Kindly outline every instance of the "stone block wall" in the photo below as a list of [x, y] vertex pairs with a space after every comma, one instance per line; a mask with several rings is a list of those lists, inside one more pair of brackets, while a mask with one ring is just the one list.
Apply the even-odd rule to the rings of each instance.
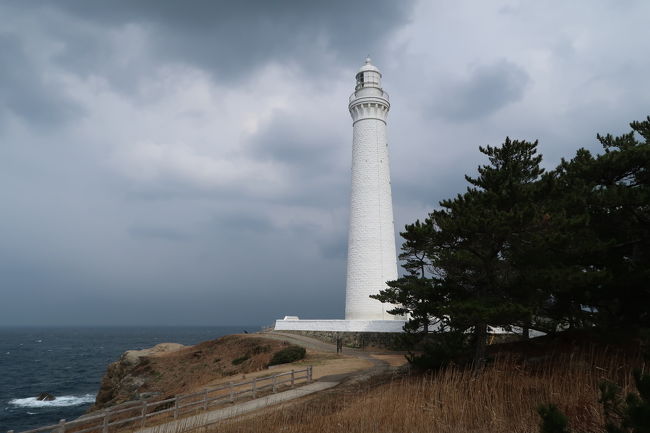
[[404, 333], [358, 332], [317, 331], [281, 331], [283, 332], [306, 336], [320, 340], [332, 344], [336, 344], [337, 338], [341, 338], [344, 346], [346, 347], [362, 349], [371, 347], [376, 348], [380, 348], [392, 350], [404, 350], [404, 345], [402, 341]]

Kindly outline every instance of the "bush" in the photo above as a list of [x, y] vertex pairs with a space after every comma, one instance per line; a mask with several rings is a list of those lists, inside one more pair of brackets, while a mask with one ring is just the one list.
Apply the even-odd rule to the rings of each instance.
[[[630, 393], [623, 400], [621, 387], [611, 382], [604, 382], [600, 384], [601, 398], [598, 402], [602, 403], [606, 422], [605, 429], [607, 433], [645, 433], [650, 432], [650, 374], [644, 374], [638, 369], [633, 372], [634, 379], [638, 393]], [[569, 433], [567, 417], [553, 404], [543, 405], [538, 408], [538, 413], [542, 419], [540, 426], [540, 433]]]
[[233, 360], [232, 363], [234, 365], [238, 365], [249, 359], [249, 357], [248, 355], [244, 355], [244, 356], [239, 357]]
[[568, 419], [554, 404], [549, 404], [547, 405], [542, 405], [538, 407], [538, 413], [542, 420], [540, 426], [540, 433], [569, 433], [568, 424]]
[[280, 364], [289, 363], [300, 360], [304, 358], [306, 354], [305, 348], [296, 345], [292, 345], [280, 350], [274, 354], [271, 360], [268, 365], [270, 366]]
[[[450, 332], [431, 333], [419, 342], [414, 345], [415, 352], [408, 351], [407, 359], [414, 367], [426, 370], [428, 369], [437, 370], [453, 363], [458, 364], [464, 364], [471, 357], [466, 335], [461, 332]], [[412, 336], [416, 338], [419, 336]]]

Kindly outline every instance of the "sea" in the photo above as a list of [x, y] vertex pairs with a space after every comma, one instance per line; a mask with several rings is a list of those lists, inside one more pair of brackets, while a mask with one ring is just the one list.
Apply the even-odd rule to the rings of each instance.
[[[235, 333], [260, 331], [260, 326], [222, 327], [91, 327], [75, 328], [71, 327], [39, 328], [35, 327], [15, 328], [0, 328], [0, 432], [11, 430], [18, 432], [57, 423], [60, 419], [72, 420], [84, 414], [94, 402], [102, 378], [108, 365], [118, 359], [123, 352], [151, 347], [159, 343], [170, 342], [190, 345]], [[44, 391], [56, 397], [51, 401], [37, 401], [36, 396]]]

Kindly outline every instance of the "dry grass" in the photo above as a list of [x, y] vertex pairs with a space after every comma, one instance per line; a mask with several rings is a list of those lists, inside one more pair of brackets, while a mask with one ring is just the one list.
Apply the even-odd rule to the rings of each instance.
[[521, 362], [512, 355], [500, 355], [481, 375], [474, 375], [468, 370], [452, 367], [436, 374], [401, 377], [378, 383], [350, 385], [311, 399], [277, 408], [270, 408], [255, 416], [216, 425], [207, 429], [205, 433], [278, 432], [294, 433], [359, 432], [373, 432], [498, 433], [537, 432], [539, 421], [536, 409], [539, 404], [552, 402], [557, 404], [569, 417], [575, 432], [602, 432], [602, 411], [598, 401], [599, 396], [598, 385], [604, 380], [614, 381], [630, 391], [632, 367], [641, 365], [639, 360], [619, 354], [608, 353], [607, 349], [584, 349], [577, 353], [555, 355]]

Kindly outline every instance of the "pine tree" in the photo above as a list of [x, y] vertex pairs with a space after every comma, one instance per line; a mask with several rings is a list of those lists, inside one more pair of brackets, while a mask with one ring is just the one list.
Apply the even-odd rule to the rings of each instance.
[[422, 329], [430, 316], [439, 319], [438, 331], [453, 332], [459, 335], [471, 331], [474, 350], [473, 360], [476, 368], [480, 368], [484, 363], [488, 326], [509, 326], [529, 323], [540, 297], [535, 287], [526, 286], [527, 273], [514, 264], [526, 265], [532, 250], [528, 245], [539, 230], [543, 228], [543, 208], [537, 204], [541, 195], [537, 183], [544, 170], [539, 167], [541, 156], [536, 154], [537, 143], [507, 139], [501, 147], [480, 147], [481, 152], [488, 156], [490, 164], [479, 167], [477, 178], [465, 177], [471, 185], [465, 193], [440, 203], [441, 209], [432, 212], [423, 224], [418, 222], [406, 227], [402, 257], [410, 274], [389, 284], [390, 288], [381, 292], [375, 299], [402, 305], [393, 312], [410, 313], [409, 329]]
[[[612, 330], [631, 330], [650, 326], [650, 265], [650, 117], [645, 122], [631, 122], [632, 131], [619, 137], [597, 135], [605, 150], [604, 154], [594, 156], [582, 148], [572, 160], [562, 162], [552, 175], [555, 186], [553, 220], [556, 236], [548, 245], [547, 267], [554, 271], [553, 300], [546, 313], [560, 322], [564, 321], [570, 326], [589, 326], [593, 324]], [[645, 141], [637, 140], [640, 135]]]

